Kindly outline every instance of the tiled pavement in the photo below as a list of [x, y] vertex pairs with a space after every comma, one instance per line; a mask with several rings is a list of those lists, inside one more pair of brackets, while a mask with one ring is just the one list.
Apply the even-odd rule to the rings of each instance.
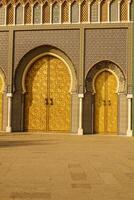
[[123, 137], [119, 136], [100, 136], [96, 135], [92, 136], [79, 136], [55, 134], [44, 134], [4, 135], [0, 134], [0, 200], [134, 200], [134, 138]]

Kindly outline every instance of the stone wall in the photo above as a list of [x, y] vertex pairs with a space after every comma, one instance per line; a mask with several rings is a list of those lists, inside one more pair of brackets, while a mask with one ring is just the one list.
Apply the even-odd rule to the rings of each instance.
[[8, 67], [8, 51], [10, 51], [8, 48], [9, 39], [8, 37], [9, 35], [7, 31], [0, 31], [0, 66], [2, 70], [3, 70], [6, 75], [7, 75]]
[[15, 34], [15, 42], [14, 65], [15, 69], [14, 67], [15, 70], [18, 64], [21, 59], [21, 58], [31, 50], [37, 47], [44, 45], [50, 45], [60, 49], [62, 51], [69, 57], [74, 65], [76, 70], [78, 71], [79, 65], [79, 57], [80, 39], [79, 30], [39, 30], [37, 31], [16, 31]]
[[85, 33], [86, 42], [85, 43], [85, 74], [87, 74], [89, 69], [94, 66], [97, 62], [99, 62], [103, 60], [108, 60], [113, 62], [122, 68], [127, 75], [127, 40], [128, 30], [126, 29], [87, 29]]

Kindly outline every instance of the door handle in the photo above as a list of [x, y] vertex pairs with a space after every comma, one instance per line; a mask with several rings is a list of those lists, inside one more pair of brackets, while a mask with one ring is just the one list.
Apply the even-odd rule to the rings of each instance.
[[108, 105], [111, 106], [111, 100], [108, 100]]
[[103, 100], [103, 105], [106, 106], [106, 100]]
[[48, 100], [48, 98], [45, 98], [45, 105], [49, 105]]
[[50, 98], [50, 105], [53, 105], [53, 98]]

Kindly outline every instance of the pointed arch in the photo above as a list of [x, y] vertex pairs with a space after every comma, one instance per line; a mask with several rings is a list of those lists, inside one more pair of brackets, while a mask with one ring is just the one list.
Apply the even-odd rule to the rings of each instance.
[[41, 22], [41, 6], [38, 2], [34, 5], [33, 10], [33, 23], [36, 24], [40, 24]]
[[29, 3], [28, 2], [25, 6], [25, 24], [31, 24], [31, 7]]
[[55, 2], [52, 7], [52, 22], [55, 23], [59, 23], [60, 21], [60, 7], [58, 2]]
[[67, 1], [64, 1], [62, 5], [62, 23], [67, 23], [69, 20], [69, 6]]
[[7, 7], [7, 25], [13, 24], [13, 5], [10, 3]]
[[81, 21], [84, 22], [88, 22], [88, 11], [89, 13], [88, 8], [88, 1], [86, 0], [84, 0], [81, 5]]
[[118, 0], [113, 0], [110, 5], [110, 21], [118, 21]]
[[47, 1], [43, 6], [43, 23], [50, 23], [50, 7]]
[[5, 23], [5, 8], [1, 3], [0, 5], [0, 25], [4, 25]]
[[91, 14], [90, 12], [91, 23], [92, 22], [97, 22], [98, 20], [98, 2], [99, 1], [95, 0], [93, 1], [92, 1], [90, 9]]
[[106, 22], [108, 18], [108, 7], [107, 0], [103, 0], [100, 7], [100, 18], [101, 22]]
[[74, 1], [71, 6], [71, 22], [74, 23], [78, 23], [79, 21], [79, 6], [77, 2], [75, 1]]
[[121, 21], [127, 21], [128, 17], [128, 1], [126, 0], [122, 0], [120, 4], [121, 17]]
[[21, 4], [19, 3], [16, 7], [16, 24], [23, 24], [23, 8]]

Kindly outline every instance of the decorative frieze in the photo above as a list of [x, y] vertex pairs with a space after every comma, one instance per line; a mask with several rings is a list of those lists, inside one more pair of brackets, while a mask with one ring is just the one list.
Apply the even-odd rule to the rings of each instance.
[[[51, 24], [51, 23], [55, 24], [60, 23], [58, 24], [65, 23], [102, 23], [125, 22], [130, 22], [133, 20], [132, 11], [133, 4], [133, 0], [113, 0], [115, 1], [107, 0], [69, 0], [71, 1], [63, 0], [55, 0], [51, 1], [49, 0], [45, 1], [41, 0], [29, 0], [25, 1], [17, 0], [16, 1], [10, 0], [8, 1], [0, 0], [0, 25], [12, 25], [18, 24], [23, 25], [21, 18], [25, 18], [24, 24], [42, 24], [46, 23]], [[5, 5], [7, 6], [7, 10], [5, 9]], [[6, 24], [5, 23], [6, 20]]]

